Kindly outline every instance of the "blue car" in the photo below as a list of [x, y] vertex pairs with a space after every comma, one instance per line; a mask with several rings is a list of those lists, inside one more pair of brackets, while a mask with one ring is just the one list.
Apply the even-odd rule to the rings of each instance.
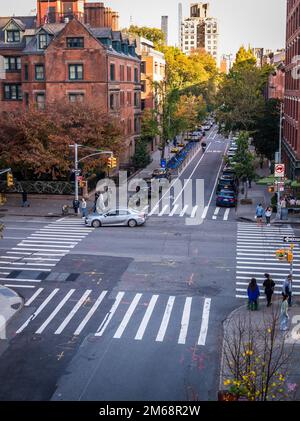
[[235, 191], [227, 189], [226, 189], [219, 191], [217, 194], [216, 202], [216, 206], [221, 207], [235, 207], [237, 203], [237, 199]]

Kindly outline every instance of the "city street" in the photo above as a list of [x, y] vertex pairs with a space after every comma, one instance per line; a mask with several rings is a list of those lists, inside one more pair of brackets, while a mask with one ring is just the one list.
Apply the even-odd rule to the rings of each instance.
[[208, 148], [204, 155], [200, 152], [180, 177], [187, 179], [203, 178], [205, 182], [205, 222], [198, 226], [185, 225], [185, 216], [162, 214], [161, 210], [149, 217], [145, 226], [132, 229], [115, 227], [100, 229], [86, 228], [81, 219], [22, 219], [7, 217], [5, 236], [1, 244], [1, 283], [14, 289], [25, 299], [25, 306], [9, 325], [7, 334], [9, 341], [2, 349], [0, 373], [9, 377], [1, 389], [1, 399], [6, 399], [105, 400], [158, 400], [215, 399], [217, 393], [222, 335], [222, 321], [236, 305], [234, 289], [236, 226], [233, 208], [224, 220], [223, 209], [216, 215], [213, 191], [227, 144], [213, 129], [208, 136]]

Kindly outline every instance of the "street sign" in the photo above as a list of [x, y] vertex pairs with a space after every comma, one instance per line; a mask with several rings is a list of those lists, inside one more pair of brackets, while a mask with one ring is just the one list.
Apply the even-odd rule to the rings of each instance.
[[275, 177], [284, 177], [285, 175], [285, 165], [283, 164], [276, 164], [275, 167]]
[[165, 169], [167, 164], [166, 160], [165, 159], [161, 159], [161, 168]]

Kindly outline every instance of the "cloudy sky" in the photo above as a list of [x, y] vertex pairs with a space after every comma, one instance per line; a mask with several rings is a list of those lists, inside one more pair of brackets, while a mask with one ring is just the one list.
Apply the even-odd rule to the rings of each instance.
[[[241, 44], [275, 49], [284, 47], [285, 33], [285, 24], [286, 0], [210, 0], [211, 15], [218, 18], [220, 26], [220, 53], [235, 53]], [[162, 15], [169, 15], [169, 35], [170, 43], [175, 44], [178, 38], [178, 0], [102, 0], [106, 5], [111, 7], [120, 13], [122, 27], [128, 26], [132, 18], [134, 24], [160, 27], [160, 19]], [[0, 16], [29, 14], [31, 10], [35, 8], [36, 0], [15, 0], [1, 1], [0, 10]], [[184, 12], [184, 17], [188, 17], [190, 0], [182, 0]]]

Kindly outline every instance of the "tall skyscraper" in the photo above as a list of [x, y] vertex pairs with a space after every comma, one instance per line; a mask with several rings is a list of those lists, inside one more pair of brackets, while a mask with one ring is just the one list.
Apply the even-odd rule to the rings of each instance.
[[181, 27], [183, 20], [183, 8], [182, 3], [179, 3], [178, 6], [178, 45], [180, 49], [181, 43]]
[[204, 49], [214, 57], [218, 62], [218, 44], [219, 32], [217, 19], [209, 16], [209, 3], [192, 3], [190, 7], [190, 17], [182, 21], [180, 34], [181, 44], [180, 42], [181, 49], [184, 53], [189, 54], [198, 49]]
[[168, 16], [162, 16], [161, 19], [161, 29], [163, 32], [165, 36], [165, 41], [167, 46], [168, 44]]

